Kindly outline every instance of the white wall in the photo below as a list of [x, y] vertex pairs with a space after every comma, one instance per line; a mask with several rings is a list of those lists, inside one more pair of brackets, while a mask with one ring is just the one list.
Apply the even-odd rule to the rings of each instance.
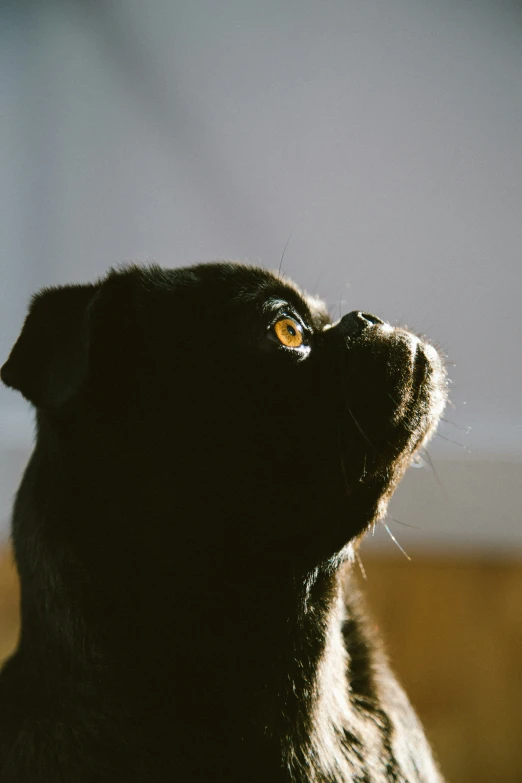
[[[411, 471], [399, 492], [391, 515], [430, 531], [425, 535], [393, 523], [401, 543], [510, 550], [522, 547], [521, 501], [522, 457], [521, 255], [522, 235], [522, 15], [517, 2], [422, 0], [222, 0], [147, 0], [53, 2], [20, 0], [0, 6], [1, 137], [0, 222], [0, 356], [5, 358], [18, 333], [30, 294], [43, 284], [88, 280], [123, 261], [157, 261], [167, 267], [224, 257], [248, 259], [274, 268], [290, 235], [283, 268], [303, 286], [324, 296], [335, 313], [360, 307], [429, 334], [447, 349], [454, 383], [450, 410], [430, 451], [442, 488], [431, 469]], [[7, 525], [8, 509], [31, 440], [32, 422], [24, 402], [7, 390], [0, 391], [0, 517]]]

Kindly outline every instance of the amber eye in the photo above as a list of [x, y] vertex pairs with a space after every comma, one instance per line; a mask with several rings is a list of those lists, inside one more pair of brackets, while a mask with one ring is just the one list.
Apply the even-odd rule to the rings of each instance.
[[291, 318], [285, 317], [276, 322], [274, 326], [275, 333], [282, 344], [287, 347], [296, 348], [301, 346], [303, 342], [303, 336], [301, 326]]

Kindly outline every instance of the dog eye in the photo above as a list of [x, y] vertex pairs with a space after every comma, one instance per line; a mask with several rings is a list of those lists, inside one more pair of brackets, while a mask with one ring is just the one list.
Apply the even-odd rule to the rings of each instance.
[[274, 330], [277, 337], [282, 344], [287, 347], [296, 348], [300, 347], [303, 343], [303, 334], [301, 326], [294, 320], [288, 317], [286, 317], [277, 321], [274, 325]]

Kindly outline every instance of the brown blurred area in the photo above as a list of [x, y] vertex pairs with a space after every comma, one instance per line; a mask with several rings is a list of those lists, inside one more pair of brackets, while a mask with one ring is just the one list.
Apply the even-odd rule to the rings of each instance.
[[448, 783], [520, 783], [522, 776], [522, 561], [465, 558], [413, 557], [412, 561], [374, 558], [364, 559], [367, 579], [363, 586], [371, 613], [380, 627], [392, 664], [422, 721]]
[[19, 600], [20, 596], [19, 585], [16, 570], [10, 550], [3, 548], [0, 552], [0, 661], [3, 662], [12, 652], [17, 642], [19, 630]]
[[[373, 619], [380, 627], [393, 665], [424, 725], [448, 783], [519, 783], [522, 779], [522, 576], [522, 561], [461, 558], [414, 557], [412, 562], [374, 555], [365, 559], [366, 580], [363, 585]], [[19, 628], [19, 591], [16, 573], [10, 552], [4, 549], [0, 554], [0, 660], [4, 660], [15, 648]]]

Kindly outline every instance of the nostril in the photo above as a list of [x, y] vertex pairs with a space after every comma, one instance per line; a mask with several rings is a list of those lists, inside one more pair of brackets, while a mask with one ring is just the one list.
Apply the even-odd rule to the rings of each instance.
[[341, 320], [340, 327], [343, 334], [347, 337], [353, 338], [362, 332], [371, 325], [381, 324], [385, 323], [375, 316], [371, 314], [358, 311], [352, 311], [344, 316]]
[[363, 312], [358, 312], [357, 315], [369, 323], [375, 325], [384, 323], [381, 319], [377, 317], [372, 314]]

